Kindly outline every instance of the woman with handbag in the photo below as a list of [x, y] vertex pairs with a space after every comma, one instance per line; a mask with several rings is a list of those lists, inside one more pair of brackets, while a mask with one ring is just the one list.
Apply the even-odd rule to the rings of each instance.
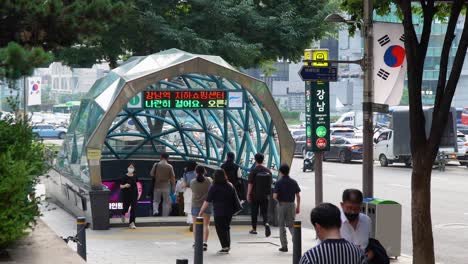
[[201, 217], [207, 208], [212, 204], [213, 206], [215, 225], [216, 230], [222, 249], [217, 253], [224, 254], [229, 253], [231, 244], [230, 233], [230, 226], [233, 214], [240, 209], [240, 203], [233, 186], [228, 181], [224, 170], [216, 170], [214, 174], [214, 184], [209, 188], [207, 199], [205, 200], [198, 216]]

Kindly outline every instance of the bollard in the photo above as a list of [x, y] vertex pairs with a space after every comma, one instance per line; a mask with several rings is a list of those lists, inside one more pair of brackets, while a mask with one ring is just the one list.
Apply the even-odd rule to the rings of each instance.
[[293, 236], [293, 264], [298, 264], [301, 258], [302, 254], [302, 242], [301, 225], [301, 221], [294, 221], [294, 226], [293, 224], [294, 229]]
[[176, 262], [176, 264], [188, 264], [189, 263], [187, 259], [177, 259]]
[[77, 220], [77, 234], [76, 236], [78, 240], [77, 245], [77, 252], [86, 262], [87, 257], [86, 248], [86, 218], [84, 217], [78, 217]]
[[195, 235], [195, 239], [194, 258], [194, 264], [203, 264], [203, 218], [201, 217], [197, 217], [196, 220], [195, 231], [194, 229]]

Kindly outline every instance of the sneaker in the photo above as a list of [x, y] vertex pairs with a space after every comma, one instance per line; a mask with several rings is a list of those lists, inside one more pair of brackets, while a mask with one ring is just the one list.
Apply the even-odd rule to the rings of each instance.
[[231, 248], [223, 248], [219, 251], [217, 252], [220, 254], [228, 254], [230, 249]]
[[154, 211], [153, 216], [158, 216], [159, 214], [159, 212], [155, 212]]
[[207, 243], [203, 243], [203, 251], [207, 251], [208, 246]]
[[131, 224], [130, 222], [129, 228], [132, 229], [136, 229], [135, 223], [133, 221]]
[[258, 234], [257, 231], [252, 229], [252, 230], [249, 231], [250, 234], [257, 235]]
[[268, 237], [271, 235], [271, 230], [269, 224], [266, 224], [265, 227], [265, 236]]
[[288, 248], [286, 247], [282, 247], [278, 249], [280, 252], [288, 252]]
[[122, 223], [125, 223], [126, 220], [125, 215], [122, 215], [121, 218]]

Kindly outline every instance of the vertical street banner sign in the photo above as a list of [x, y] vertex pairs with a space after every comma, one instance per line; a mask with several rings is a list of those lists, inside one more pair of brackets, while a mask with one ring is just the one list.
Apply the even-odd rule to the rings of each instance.
[[405, 40], [403, 25], [400, 23], [384, 23], [374, 22], [374, 49], [373, 53], [374, 57], [374, 70], [373, 74], [374, 84], [374, 102], [378, 104], [399, 105], [403, 93], [405, 76], [407, 70], [406, 61], [406, 53], [404, 47], [404, 38]]
[[312, 117], [312, 138], [311, 138], [313, 146], [312, 150], [315, 152], [320, 151], [326, 151], [330, 150], [330, 124], [329, 91], [329, 82], [324, 82], [318, 81], [316, 82], [312, 82], [312, 97], [311, 101]]
[[[329, 82], [315, 81], [312, 84], [312, 97], [311, 101], [312, 117], [311, 119], [312, 123], [312, 149], [314, 152], [321, 151], [326, 151], [330, 150], [330, 110], [329, 103]], [[321, 50], [313, 50], [313, 60], [323, 60], [327, 61], [329, 53], [327, 49]], [[317, 67], [329, 67], [328, 62], [313, 62], [312, 66]]]
[[[312, 114], [312, 89], [311, 82], [306, 80], [305, 85], [305, 116], [306, 138], [306, 151], [311, 151], [313, 150], [312, 139], [312, 122], [311, 118]], [[304, 60], [312, 60], [312, 50], [307, 48], [304, 52]], [[306, 66], [310, 64], [310, 63], [305, 62], [304, 65]]]
[[27, 96], [27, 102], [28, 106], [37, 105], [41, 105], [42, 82], [42, 77], [30, 77], [28, 78], [27, 79]]

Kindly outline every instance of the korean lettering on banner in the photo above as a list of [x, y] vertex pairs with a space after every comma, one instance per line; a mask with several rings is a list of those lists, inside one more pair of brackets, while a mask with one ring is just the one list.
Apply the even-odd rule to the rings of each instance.
[[312, 137], [312, 151], [328, 151], [330, 148], [330, 136], [329, 125], [330, 121], [329, 112], [329, 82], [312, 82]]
[[[312, 151], [313, 149], [312, 136], [312, 102], [312, 89], [311, 82], [306, 80], [305, 85], [305, 115], [306, 137], [306, 151]], [[304, 60], [311, 60], [312, 58], [312, 49], [308, 49], [304, 51]], [[304, 65], [309, 65], [309, 63], [305, 61]]]

